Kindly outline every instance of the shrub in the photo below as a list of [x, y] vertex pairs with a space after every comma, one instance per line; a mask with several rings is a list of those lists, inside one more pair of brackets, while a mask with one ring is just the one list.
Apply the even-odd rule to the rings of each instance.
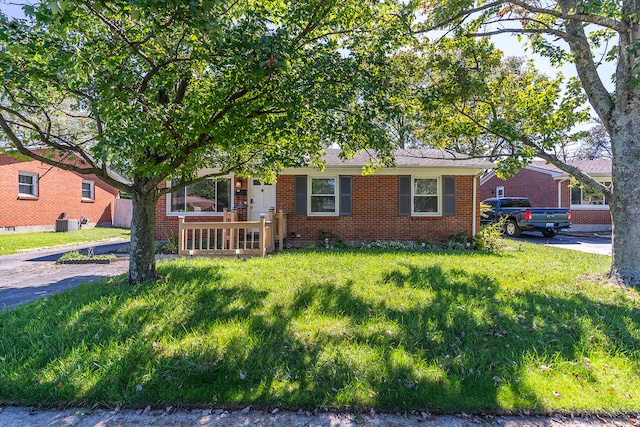
[[174, 234], [173, 230], [169, 229], [162, 229], [161, 233], [164, 239], [162, 242], [158, 243], [156, 249], [156, 253], [174, 254], [178, 254], [179, 242], [178, 237]]
[[61, 263], [71, 261], [96, 260], [107, 260], [114, 259], [117, 257], [113, 254], [103, 254], [99, 255], [87, 254], [83, 254], [76, 250], [75, 251], [71, 251], [64, 254], [57, 260], [57, 263]]
[[497, 251], [502, 250], [504, 246], [502, 238], [502, 229], [504, 220], [494, 223], [483, 225], [473, 240], [474, 249], [489, 251]]
[[333, 233], [327, 232], [321, 230], [319, 233], [319, 238], [318, 247], [331, 248], [341, 249], [345, 249], [349, 248], [349, 246], [345, 239]]
[[377, 249], [384, 249], [401, 250], [408, 249], [402, 242], [396, 241], [392, 241], [376, 240], [371, 242], [363, 244], [362, 248], [372, 249], [370, 248]]
[[450, 236], [442, 241], [442, 248], [450, 250], [459, 250], [470, 249], [472, 240], [465, 232], [461, 232]]
[[421, 237], [416, 240], [416, 247], [428, 250], [431, 250], [438, 249], [438, 246], [434, 240], [430, 238], [426, 237]]

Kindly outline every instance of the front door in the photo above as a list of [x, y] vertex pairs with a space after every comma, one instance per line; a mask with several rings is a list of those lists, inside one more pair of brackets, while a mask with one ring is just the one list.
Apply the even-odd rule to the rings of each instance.
[[269, 209], [275, 209], [276, 199], [276, 185], [263, 183], [258, 180], [252, 179], [250, 181], [249, 196], [249, 221], [258, 221], [261, 214], [265, 214], [267, 221], [269, 218]]

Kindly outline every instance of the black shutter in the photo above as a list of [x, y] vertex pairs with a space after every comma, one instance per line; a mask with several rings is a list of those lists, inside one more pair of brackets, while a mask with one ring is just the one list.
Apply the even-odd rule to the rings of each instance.
[[442, 176], [443, 188], [443, 214], [446, 216], [451, 216], [456, 215], [456, 180], [455, 176]]
[[398, 176], [398, 200], [399, 212], [398, 212], [400, 216], [406, 216], [411, 215], [411, 176]]
[[352, 214], [352, 176], [339, 176], [339, 185], [340, 203], [339, 207], [341, 216], [346, 216]]
[[294, 176], [294, 213], [300, 215], [307, 215], [307, 176], [301, 175], [303, 176]]

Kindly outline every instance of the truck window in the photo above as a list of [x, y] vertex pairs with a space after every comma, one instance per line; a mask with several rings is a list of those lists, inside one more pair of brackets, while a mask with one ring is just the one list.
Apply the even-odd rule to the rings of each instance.
[[527, 208], [531, 207], [531, 205], [528, 199], [516, 199], [512, 200], [502, 200], [501, 205], [502, 208]]

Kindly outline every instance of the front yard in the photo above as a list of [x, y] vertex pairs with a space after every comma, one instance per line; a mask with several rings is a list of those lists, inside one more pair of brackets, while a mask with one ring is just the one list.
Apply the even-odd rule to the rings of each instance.
[[86, 228], [71, 232], [55, 232], [11, 233], [0, 234], [0, 255], [4, 255], [16, 253], [21, 250], [66, 244], [79, 243], [86, 243], [99, 241], [117, 237], [122, 238], [129, 239], [131, 230], [118, 228], [111, 228], [97, 227], [95, 228]]
[[379, 411], [427, 410], [432, 412], [495, 411], [630, 413], [640, 411], [640, 293], [610, 285], [602, 277], [611, 262], [609, 257], [510, 242], [502, 253], [356, 250], [287, 251], [264, 259], [179, 259], [158, 264], [163, 281], [130, 288], [119, 279], [85, 286], [0, 314], [0, 397], [3, 404], [90, 405], [143, 407], [147, 405], [359, 409], [375, 408]]

